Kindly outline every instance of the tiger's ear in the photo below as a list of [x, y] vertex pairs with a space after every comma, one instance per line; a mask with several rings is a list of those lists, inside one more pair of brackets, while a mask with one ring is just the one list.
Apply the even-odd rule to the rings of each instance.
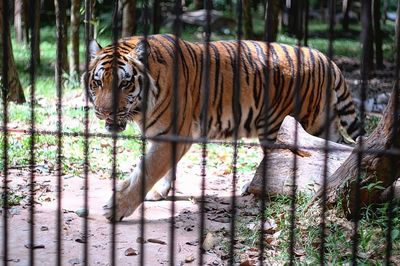
[[96, 56], [97, 52], [101, 50], [102, 48], [98, 43], [97, 41], [93, 39], [93, 40], [90, 41], [89, 46], [89, 53], [90, 59], [92, 59]]
[[150, 48], [149, 43], [145, 40], [140, 40], [142, 41], [138, 42], [134, 50], [136, 56], [138, 60], [144, 63], [148, 56], [149, 56], [150, 52]]

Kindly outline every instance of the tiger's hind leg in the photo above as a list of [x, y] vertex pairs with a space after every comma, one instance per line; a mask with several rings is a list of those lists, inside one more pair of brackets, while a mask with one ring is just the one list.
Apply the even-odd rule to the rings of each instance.
[[146, 201], [158, 201], [162, 200], [166, 198], [172, 186], [172, 181], [173, 177], [170, 170], [164, 177], [157, 182], [147, 194], [145, 198]]
[[341, 125], [339, 116], [335, 113], [333, 115], [332, 114], [330, 119], [326, 119], [326, 113], [322, 113], [316, 118], [314, 123], [310, 124], [303, 123], [303, 120], [301, 123], [304, 129], [310, 134], [318, 137], [324, 139], [327, 137], [327, 127], [326, 123], [328, 123], [329, 130], [328, 133], [328, 140], [336, 142], [340, 142], [344, 140], [340, 132]]

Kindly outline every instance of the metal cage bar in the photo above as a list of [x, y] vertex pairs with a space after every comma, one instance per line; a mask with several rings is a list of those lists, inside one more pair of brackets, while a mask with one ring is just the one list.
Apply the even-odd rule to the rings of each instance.
[[206, 24], [204, 27], [205, 36], [204, 37], [205, 42], [204, 47], [205, 52], [201, 60], [205, 62], [202, 66], [202, 81], [203, 87], [200, 89], [204, 91], [204, 96], [202, 100], [201, 115], [201, 137], [206, 141], [202, 142], [200, 140], [201, 146], [201, 154], [202, 158], [201, 165], [201, 191], [200, 210], [200, 214], [199, 243], [199, 250], [198, 254], [199, 258], [198, 265], [203, 265], [204, 263], [203, 253], [202, 246], [203, 237], [205, 230], [205, 196], [206, 182], [205, 180], [207, 175], [206, 171], [207, 159], [207, 145], [208, 123], [209, 121], [208, 114], [210, 91], [210, 78], [211, 46], [210, 42], [211, 40], [211, 12], [212, 0], [204, 0], [204, 3], [206, 11]]
[[[29, 20], [30, 18], [30, 31], [31, 35], [30, 42], [30, 49], [31, 55], [29, 65], [29, 75], [31, 91], [30, 98], [30, 164], [30, 203], [30, 220], [29, 237], [30, 265], [35, 265], [35, 227], [34, 229], [35, 221], [35, 214], [34, 216], [35, 208], [34, 193], [35, 175], [35, 166], [36, 160], [35, 156], [36, 142], [35, 125], [36, 127], [35, 118], [35, 93], [36, 85], [35, 87], [36, 75], [36, 64], [34, 56], [35, 46], [35, 38], [33, 37], [35, 33], [34, 7], [30, 11]], [[35, 5], [36, 3], [32, 4]]]
[[[143, 63], [145, 68], [144, 87], [144, 94], [143, 99], [144, 101], [142, 113], [143, 113], [141, 133], [142, 135], [142, 146], [141, 144], [142, 161], [141, 168], [142, 172], [141, 181], [141, 189], [140, 193], [141, 201], [143, 203], [145, 199], [146, 175], [146, 146], [147, 116], [148, 110], [149, 88], [149, 71], [148, 60], [146, 56]], [[144, 24], [143, 33], [143, 42], [145, 42], [144, 49], [144, 54], [149, 54], [151, 47], [149, 47], [147, 42], [149, 30], [149, 9], [147, 1], [143, 1], [143, 6], [144, 11], [143, 18], [143, 26]], [[140, 210], [140, 236], [142, 240], [146, 239], [145, 238], [145, 205], [141, 203]], [[145, 261], [144, 254], [145, 250], [144, 241], [141, 241], [140, 244], [140, 265], [145, 265]]]
[[[57, 265], [61, 266], [62, 262], [62, 193], [63, 189], [62, 184], [62, 119], [62, 103], [63, 83], [62, 79], [64, 69], [62, 63], [65, 58], [63, 58], [64, 44], [65, 43], [63, 31], [66, 25], [64, 25], [66, 16], [66, 8], [64, 0], [57, 0], [57, 7], [59, 14], [56, 21], [57, 27], [57, 35], [56, 76], [56, 83], [57, 105], [56, 109], [57, 115], [57, 157], [56, 161], [57, 169], [57, 185], [58, 189], [57, 194], [57, 217], [56, 221], [57, 239]], [[33, 12], [34, 8], [30, 9]], [[33, 41], [36, 38], [32, 38]], [[34, 17], [33, 13], [32, 17]]]
[[[118, 27], [119, 17], [119, 1], [115, 1], [114, 6], [112, 20], [113, 22], [112, 31], [113, 53], [111, 66], [112, 70], [112, 100], [113, 104], [112, 109], [112, 126], [115, 128], [117, 124], [117, 113], [119, 110], [119, 98], [120, 92], [118, 86], [118, 75], [117, 71], [118, 67], [118, 47], [119, 31]], [[120, 219], [117, 215], [117, 204], [116, 199], [117, 185], [116, 181], [117, 177], [117, 133], [113, 130], [112, 137], [112, 169], [111, 173], [113, 193], [112, 194], [112, 205], [111, 228], [111, 265], [114, 266], [116, 265], [116, 226], [117, 228], [116, 221]]]
[[[8, 175], [9, 168], [8, 161], [8, 151], [9, 143], [8, 136], [9, 134], [7, 129], [9, 120], [7, 95], [9, 94], [8, 73], [9, 69], [7, 67], [3, 67], [2, 72], [2, 87], [3, 121], [2, 125], [3, 141], [2, 140], [3, 150], [2, 148], [3, 156], [2, 160], [3, 162], [3, 177], [2, 181], [3, 189], [3, 204], [2, 208], [3, 216], [3, 221], [4, 225], [2, 233], [3, 255], [3, 265], [8, 265], [8, 259], [9, 261], [8, 252], [8, 245], [9, 241], [8, 230], [9, 230], [8, 217], [9, 208], [8, 203], [8, 180], [9, 182]], [[3, 9], [1, 15], [3, 30], [3, 36], [1, 36], [3, 45], [1, 53], [2, 53], [2, 62], [3, 66], [8, 65], [9, 57], [9, 45], [7, 36], [9, 36], [10, 29], [9, 24], [9, 2], [6, 0], [2, 0], [1, 4]]]
[[[83, 170], [84, 178], [84, 209], [87, 213], [84, 218], [83, 229], [83, 239], [84, 243], [83, 254], [83, 262], [85, 266], [89, 265], [89, 241], [88, 237], [89, 231], [89, 224], [88, 220], [89, 210], [89, 202], [88, 204], [89, 193], [89, 132], [89, 85], [85, 79], [83, 83], [85, 96], [84, 111], [84, 131], [83, 135], [84, 139], [84, 152], [83, 150], [84, 158]], [[89, 69], [90, 58], [89, 49], [90, 42], [93, 37], [91, 33], [92, 33], [91, 19], [92, 17], [92, 0], [84, 0], [85, 12], [84, 30], [85, 34], [85, 46], [86, 50], [85, 55], [85, 73], [88, 73]]]

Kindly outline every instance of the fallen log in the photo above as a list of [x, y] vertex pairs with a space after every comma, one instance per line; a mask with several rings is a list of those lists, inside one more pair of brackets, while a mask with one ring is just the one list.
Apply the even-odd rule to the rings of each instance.
[[[295, 180], [296, 190], [314, 195], [317, 190], [321, 187], [324, 174], [325, 140], [314, 136], [307, 133], [302, 127], [293, 117], [287, 116], [284, 120], [278, 133], [276, 144], [284, 146], [290, 147], [295, 145], [295, 131], [296, 123], [298, 129], [297, 146], [301, 148], [296, 152], [289, 148], [270, 150], [258, 167], [255, 175], [248, 188], [248, 192], [260, 197], [262, 195], [263, 173], [266, 177], [265, 188], [266, 196], [287, 195], [291, 195], [293, 186]], [[352, 147], [329, 141], [327, 146], [330, 150], [327, 155], [327, 175], [332, 175], [335, 171], [351, 153]], [[296, 169], [293, 168], [294, 157], [297, 161]], [[263, 170], [266, 164], [267, 170]]]

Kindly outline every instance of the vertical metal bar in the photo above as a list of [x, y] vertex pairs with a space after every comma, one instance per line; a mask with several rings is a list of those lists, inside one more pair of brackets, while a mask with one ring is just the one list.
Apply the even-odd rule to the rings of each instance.
[[[116, 128], [117, 118], [117, 114], [119, 107], [119, 97], [117, 65], [118, 39], [118, 23], [119, 1], [115, 1], [114, 6], [112, 21], [113, 21], [113, 26], [112, 30], [113, 36], [113, 55], [111, 67], [112, 67], [112, 94], [113, 108], [112, 112], [113, 128]], [[117, 169], [116, 171], [117, 163], [117, 132], [113, 131], [112, 136], [112, 170], [111, 174], [113, 191], [112, 196], [112, 208], [111, 231], [111, 264], [112, 266], [116, 265], [116, 218], [116, 189]]]
[[[175, 28], [173, 29], [175, 36], [175, 46], [174, 48], [175, 52], [173, 60], [174, 64], [173, 73], [173, 81], [172, 104], [172, 110], [171, 114], [172, 124], [172, 135], [174, 139], [178, 136], [178, 128], [177, 123], [179, 112], [180, 112], [178, 104], [179, 104], [178, 98], [179, 96], [178, 90], [179, 74], [179, 68], [182, 63], [180, 43], [181, 27], [181, 23], [182, 5], [181, 0], [175, 0], [174, 12], [175, 18], [173, 26]], [[171, 158], [171, 164], [172, 168], [171, 170], [172, 178], [171, 193], [172, 191], [171, 200], [171, 209], [170, 240], [169, 261], [171, 266], [175, 266], [175, 260], [174, 256], [175, 250], [175, 183], [176, 175], [177, 153], [177, 141], [175, 140], [170, 144], [172, 145]]]
[[320, 260], [321, 265], [325, 263], [325, 242], [326, 236], [325, 232], [326, 226], [326, 222], [327, 200], [326, 193], [327, 189], [328, 167], [329, 144], [330, 134], [330, 122], [331, 112], [329, 104], [330, 104], [332, 96], [332, 90], [331, 86], [332, 80], [332, 75], [331, 75], [333, 52], [334, 30], [335, 23], [334, 18], [336, 0], [329, 0], [328, 4], [329, 14], [328, 47], [328, 56], [329, 62], [327, 72], [326, 94], [328, 106], [327, 105], [325, 118], [324, 131], [325, 134], [324, 157], [323, 180], [322, 185], [323, 192], [322, 195], [322, 203], [321, 226], [321, 245], [319, 250]]
[[[296, 155], [298, 151], [298, 125], [296, 122], [295, 127], [294, 135], [293, 160], [293, 174], [291, 196], [290, 218], [289, 247], [289, 255], [290, 265], [294, 265], [294, 259], [295, 236], [296, 204], [297, 182], [296, 183], [297, 167], [298, 162]], [[303, 30], [301, 26], [297, 36], [297, 45], [296, 50], [297, 66], [295, 79], [294, 90], [295, 103], [293, 113], [296, 121], [300, 121], [299, 118], [301, 104], [300, 99], [301, 81], [302, 77], [301, 73], [302, 69], [301, 47], [301, 43], [303, 35]], [[298, 17], [298, 25], [304, 25], [303, 24], [303, 1], [299, 0], [296, 12], [298, 12], [297, 19]]]
[[[89, 206], [88, 201], [89, 179], [88, 181], [89, 175], [89, 119], [89, 84], [86, 78], [84, 82], [85, 90], [84, 120], [84, 163], [83, 167], [84, 175], [84, 209], [88, 214]], [[90, 62], [89, 47], [90, 40], [94, 37], [91, 36], [92, 28], [91, 30], [92, 6], [92, 0], [85, 0], [85, 43], [86, 47], [85, 62], [85, 72], [87, 76]], [[89, 244], [88, 235], [88, 215], [84, 216], [83, 231], [83, 238], [84, 242], [83, 257], [83, 261], [84, 265], [89, 265], [89, 255], [88, 248]]]
[[[265, 54], [264, 63], [265, 65], [263, 70], [264, 80], [263, 88], [264, 108], [261, 112], [263, 112], [265, 126], [265, 135], [267, 136], [270, 129], [270, 123], [268, 115], [269, 105], [270, 99], [269, 94], [269, 90], [274, 88], [269, 88], [270, 80], [270, 74], [271, 74], [269, 65], [270, 61], [270, 44], [266, 37], [271, 35], [269, 32], [272, 19], [272, 14], [273, 10], [271, 7], [271, 0], [267, 0], [266, 3], [267, 7], [266, 12], [266, 18], [264, 28], [264, 32], [267, 33], [265, 37]], [[259, 140], [262, 148], [264, 157], [260, 164], [262, 168], [262, 184], [261, 193], [260, 216], [260, 225], [261, 231], [259, 237], [259, 264], [264, 266], [264, 250], [265, 246], [264, 239], [264, 225], [266, 221], [265, 214], [266, 203], [265, 202], [267, 196], [266, 189], [268, 185], [268, 155], [269, 151], [266, 145], [269, 138], [261, 138], [259, 135]]]
[[[362, 172], [361, 169], [362, 165], [361, 164], [364, 146], [364, 141], [362, 137], [363, 133], [361, 131], [361, 136], [358, 143], [359, 151], [357, 154], [357, 176], [355, 189], [354, 208], [354, 213], [352, 213], [353, 217], [354, 227], [352, 239], [352, 264], [355, 265], [357, 264], [357, 257], [359, 241], [359, 236], [358, 232], [360, 215], [360, 190], [361, 176]], [[363, 28], [361, 37], [362, 47], [361, 70], [361, 89], [360, 126], [362, 128], [364, 128], [365, 120], [365, 103], [367, 95], [368, 83], [368, 77], [370, 68], [371, 67], [367, 65], [370, 60], [369, 47], [370, 43], [366, 43], [366, 35], [369, 34], [367, 29]], [[366, 5], [371, 5], [371, 1], [366, 1], [366, 0], [362, 2], [362, 26], [364, 27], [369, 23], [368, 18], [367, 11], [368, 9]], [[369, 13], [371, 7], [369, 6]]]
[[233, 137], [234, 141], [233, 145], [234, 151], [233, 155], [232, 180], [231, 214], [230, 239], [229, 264], [233, 265], [234, 261], [234, 246], [235, 238], [236, 204], [236, 196], [237, 174], [238, 139], [239, 128], [240, 124], [240, 102], [241, 76], [241, 42], [243, 34], [242, 24], [242, 0], [238, 0], [237, 3], [237, 13], [238, 21], [236, 49], [236, 55], [234, 59], [235, 60], [233, 68], [234, 77], [233, 78], [232, 108], [233, 114], [233, 125], [234, 127], [233, 132], [234, 136]]
[[[62, 87], [63, 63], [66, 58], [63, 58], [63, 52], [65, 48], [64, 32], [65, 22], [66, 8], [64, 0], [57, 0], [57, 9], [58, 15], [56, 16], [57, 22], [56, 21], [57, 29], [57, 37], [56, 42], [57, 46], [56, 57], [56, 79], [57, 101], [57, 121], [58, 119], [57, 128], [57, 174], [57, 219], [56, 223], [57, 237], [57, 250], [56, 248], [57, 256], [56, 263], [60, 266], [62, 263], [62, 226], [62, 182], [61, 178], [62, 172]], [[32, 41], [35, 40], [32, 36]]]
[[[142, 168], [141, 185], [141, 190], [140, 194], [142, 203], [144, 202], [146, 194], [145, 195], [146, 179], [146, 156], [146, 133], [147, 115], [149, 92], [149, 70], [148, 59], [145, 55], [143, 65], [144, 63], [145, 72], [143, 88], [144, 93], [143, 97], [142, 110], [143, 115], [142, 118], [142, 129], [141, 127], [142, 141], [141, 149], [142, 157], [142, 164], [140, 167]], [[143, 24], [144, 26], [143, 31], [144, 41], [146, 45], [144, 45], [144, 54], [146, 55], [150, 52], [147, 50], [151, 48], [147, 46], [147, 40], [149, 29], [149, 11], [148, 2], [144, 0], [143, 5]], [[145, 239], [145, 208], [144, 204], [141, 204], [140, 209], [140, 235], [141, 239]], [[140, 241], [140, 265], [145, 266], [144, 254], [145, 250], [144, 241]]]
[[2, 153], [3, 151], [3, 200], [3, 230], [2, 234], [3, 238], [2, 242], [3, 246], [3, 265], [8, 265], [8, 232], [9, 228], [8, 223], [8, 157], [8, 149], [9, 145], [8, 140], [8, 129], [7, 129], [9, 117], [8, 116], [8, 103], [7, 98], [9, 91], [9, 81], [8, 77], [9, 71], [8, 67], [7, 67], [9, 59], [9, 41], [8, 37], [10, 36], [9, 11], [9, 4], [8, 0], [3, 0], [1, 4], [3, 8], [1, 16], [2, 22], [3, 32], [2, 41], [3, 47], [2, 52], [2, 63], [3, 67], [2, 72], [2, 82], [0, 86], [2, 86], [2, 93], [3, 115], [3, 132], [3, 143], [2, 141], [3, 148]]
[[[201, 193], [200, 210], [200, 214], [199, 251], [199, 265], [204, 265], [204, 260], [202, 250], [202, 242], [203, 236], [205, 229], [205, 189], [206, 185], [205, 181], [206, 177], [207, 153], [207, 146], [208, 124], [208, 113], [210, 93], [210, 50], [211, 28], [211, 10], [212, 0], [204, 0], [204, 4], [206, 11], [206, 24], [204, 28], [205, 34], [205, 54], [203, 59], [205, 63], [206, 64], [202, 64], [203, 68], [199, 71], [202, 71], [202, 80], [203, 88], [200, 89], [204, 94], [202, 101], [201, 116], [200, 122], [201, 124], [202, 151], [201, 176]], [[218, 90], [218, 84], [214, 84], [214, 90]]]
[[[35, 48], [35, 38], [33, 37], [35, 33], [35, 24], [34, 11], [35, 9], [33, 5], [30, 9], [30, 15], [29, 13], [31, 35], [30, 38], [30, 62], [29, 66], [30, 82], [31, 91], [30, 100], [30, 164], [30, 211], [30, 231], [29, 239], [30, 265], [35, 265], [34, 250], [35, 233], [34, 230], [35, 218], [34, 213], [35, 209], [34, 204], [34, 193], [35, 171], [35, 146], [36, 142], [35, 125], [35, 87], [36, 65], [34, 54]], [[35, 5], [35, 3], [32, 4]]]
[[[398, 111], [400, 102], [398, 102], [399, 98], [400, 88], [400, 40], [399, 36], [400, 26], [400, 18], [397, 16], [396, 23], [396, 38], [395, 42], [396, 52], [396, 56], [395, 63], [396, 61], [395, 74], [395, 87], [393, 92], [394, 94], [393, 115], [394, 119], [394, 123], [392, 126], [392, 138], [394, 141], [391, 148], [399, 149], [400, 143], [398, 143], [396, 135], [399, 131], [398, 119], [396, 119], [399, 115]], [[388, 221], [387, 222], [386, 242], [385, 261], [385, 265], [390, 265], [393, 245], [392, 240], [393, 220], [394, 198], [394, 183], [396, 179], [395, 172], [396, 163], [396, 159], [394, 155], [392, 155], [390, 163], [391, 179], [391, 183], [389, 195], [389, 202], [387, 212]], [[397, 15], [400, 15], [400, 0], [397, 0]]]

